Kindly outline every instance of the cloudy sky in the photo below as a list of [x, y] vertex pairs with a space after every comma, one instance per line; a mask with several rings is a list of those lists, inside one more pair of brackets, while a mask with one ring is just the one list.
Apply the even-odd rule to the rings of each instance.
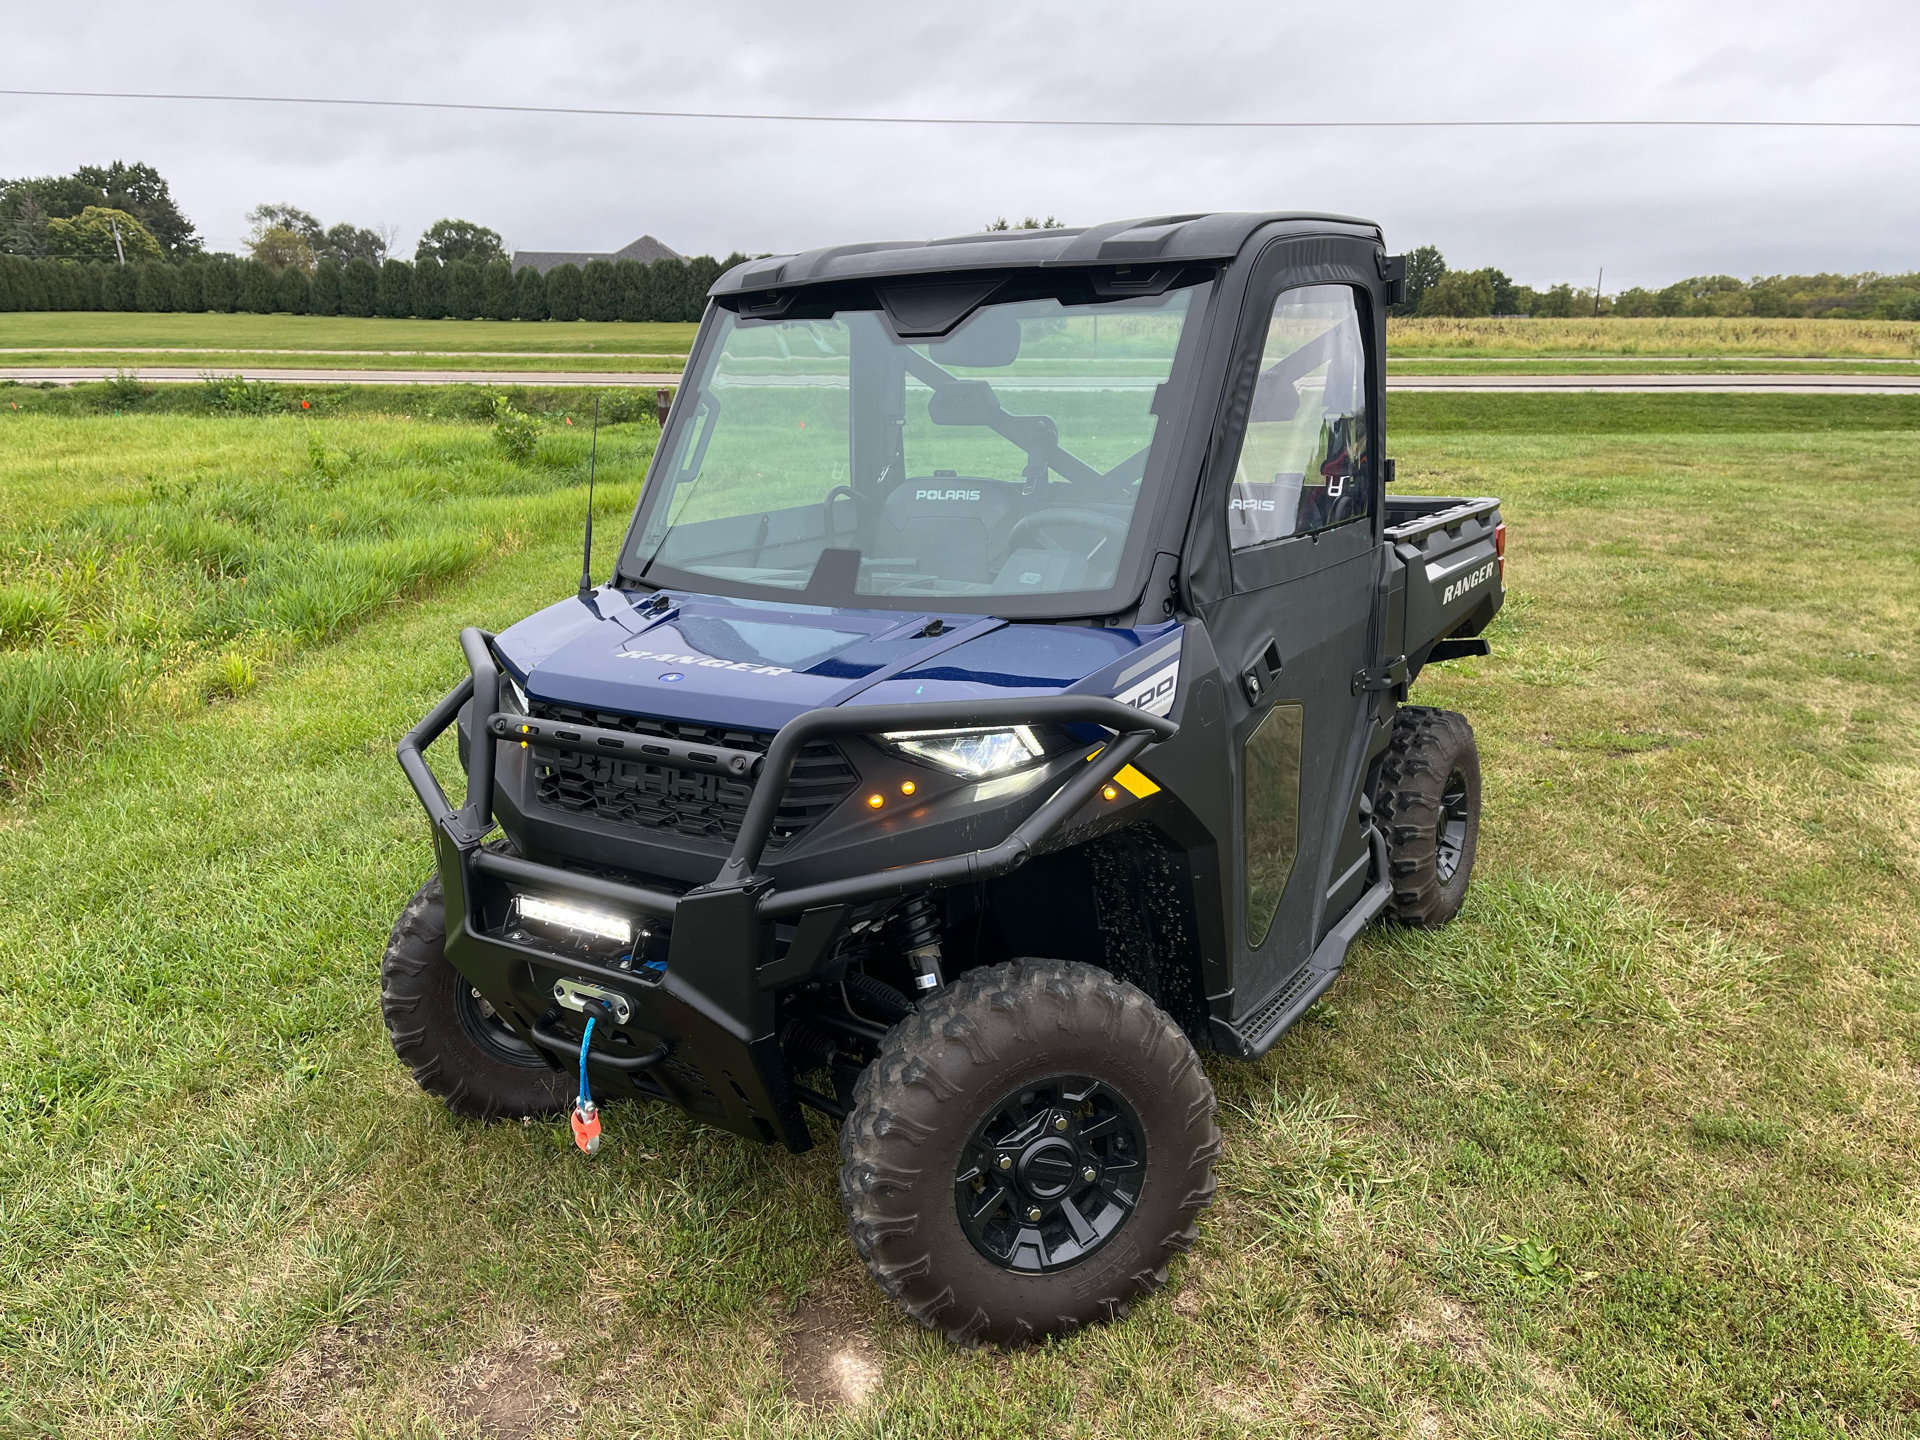
[[[646, 231], [685, 253], [782, 251], [845, 241], [961, 233], [999, 216], [1054, 215], [1069, 223], [1203, 209], [1322, 209], [1380, 219], [1394, 247], [1437, 243], [1454, 266], [1498, 265], [1522, 281], [1657, 285], [1691, 274], [1920, 269], [1920, 131], [1510, 130], [1241, 131], [765, 123], [0, 97], [0, 175], [50, 174], [122, 157], [156, 165], [213, 248], [237, 248], [252, 204], [283, 199], [335, 221], [394, 226], [404, 255], [421, 227], [446, 214], [476, 219], [525, 249], [613, 249]], [[1727, 3], [1298, 3], [1294, 0], [927, 6], [881, 3], [684, 5], [202, 4], [189, 9], [99, 0], [87, 6], [9, 6], [0, 88], [240, 93], [662, 109], [988, 117], [1229, 120], [1650, 118], [1920, 120], [1920, 5], [1911, 0], [1731, 0]]]

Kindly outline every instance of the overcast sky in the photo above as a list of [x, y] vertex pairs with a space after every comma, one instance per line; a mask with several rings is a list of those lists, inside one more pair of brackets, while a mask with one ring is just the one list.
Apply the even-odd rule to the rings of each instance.
[[[238, 248], [252, 204], [285, 200], [334, 221], [395, 226], [401, 255], [436, 217], [470, 217], [525, 249], [615, 249], [645, 231], [684, 253], [775, 252], [849, 241], [965, 233], [999, 216], [1054, 215], [1071, 224], [1190, 210], [1323, 209], [1381, 220], [1395, 249], [1433, 242], [1456, 268], [1496, 264], [1524, 283], [1591, 282], [1604, 264], [1607, 291], [1699, 274], [1920, 269], [1920, 132], [1526, 130], [1278, 132], [944, 128], [502, 115], [0, 97], [0, 175], [48, 174], [122, 157], [156, 165], [211, 248]], [[895, 3], [537, 6], [522, 3], [160, 6], [100, 0], [86, 6], [8, 6], [0, 87], [212, 92], [658, 108], [989, 117], [1510, 119], [1559, 118], [1920, 119], [1920, 4], [1912, 0], [1740, 0], [1736, 3], [1245, 3], [909, 6]]]

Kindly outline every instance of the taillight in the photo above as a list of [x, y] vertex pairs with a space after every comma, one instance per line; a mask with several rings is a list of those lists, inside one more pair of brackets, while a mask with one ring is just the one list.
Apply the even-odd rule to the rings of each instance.
[[1506, 533], [1506, 527], [1503, 522], [1495, 526], [1494, 536], [1498, 566], [1499, 581], [1504, 585], [1504, 568]]

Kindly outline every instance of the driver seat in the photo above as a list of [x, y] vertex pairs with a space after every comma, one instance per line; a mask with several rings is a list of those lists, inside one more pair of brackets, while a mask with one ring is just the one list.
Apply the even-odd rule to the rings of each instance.
[[993, 576], [992, 559], [1003, 550], [1006, 535], [1015, 518], [1022, 487], [1000, 481], [947, 474], [930, 477], [911, 477], [894, 486], [883, 503], [869, 559], [915, 560], [923, 572], [954, 581], [983, 584]]

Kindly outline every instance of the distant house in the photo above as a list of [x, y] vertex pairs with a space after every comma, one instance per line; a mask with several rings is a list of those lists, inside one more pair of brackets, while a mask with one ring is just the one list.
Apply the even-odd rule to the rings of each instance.
[[589, 262], [597, 260], [619, 261], [628, 260], [650, 263], [662, 259], [677, 259], [682, 257], [651, 235], [644, 235], [616, 252], [565, 252], [515, 251], [512, 263], [515, 271], [530, 267], [543, 275], [560, 265], [569, 264], [584, 268]]

